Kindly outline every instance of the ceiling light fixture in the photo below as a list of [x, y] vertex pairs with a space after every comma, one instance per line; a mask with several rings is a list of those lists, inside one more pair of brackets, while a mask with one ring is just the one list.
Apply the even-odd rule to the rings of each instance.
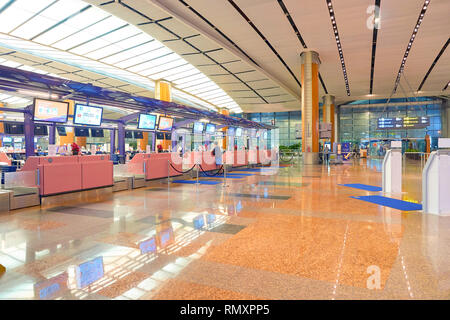
[[350, 96], [350, 92], [347, 74], [345, 63], [342, 50], [340, 38], [334, 13], [334, 10], [332, 5], [331, 0], [326, 0], [329, 10], [330, 17], [332, 24], [333, 29], [339, 54], [341, 64], [346, 88], [347, 95]]
[[421, 12], [418, 18], [407, 47], [404, 54], [396, 79], [393, 92], [395, 93], [399, 84], [402, 73], [403, 73], [406, 62], [406, 60], [408, 56], [413, 43], [418, 32], [419, 28], [424, 16], [428, 6], [430, 2], [430, 0], [426, 0], [423, 5]]

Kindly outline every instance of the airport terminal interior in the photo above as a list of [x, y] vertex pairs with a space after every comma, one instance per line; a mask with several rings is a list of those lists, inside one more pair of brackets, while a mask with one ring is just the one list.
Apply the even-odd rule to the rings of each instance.
[[269, 300], [450, 299], [450, 1], [443, 0], [0, 0], [0, 300]]

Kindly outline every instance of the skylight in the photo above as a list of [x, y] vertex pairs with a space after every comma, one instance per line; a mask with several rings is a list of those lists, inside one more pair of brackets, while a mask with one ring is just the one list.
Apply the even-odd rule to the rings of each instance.
[[[173, 94], [174, 98], [180, 98], [194, 105], [214, 110], [218, 107], [230, 108], [242, 112], [236, 102], [212, 81], [180, 56], [149, 35], [133, 25], [81, 0], [15, 0], [10, 5], [8, 1], [0, 0], [0, 45], [11, 49], [28, 53], [133, 84], [153, 91], [155, 81], [160, 79], [172, 82], [174, 90]], [[212, 92], [207, 92], [209, 87]], [[225, 99], [213, 99], [219, 97]]]

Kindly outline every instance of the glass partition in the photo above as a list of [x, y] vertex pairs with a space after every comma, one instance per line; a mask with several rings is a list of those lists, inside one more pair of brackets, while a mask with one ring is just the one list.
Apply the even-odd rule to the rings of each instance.
[[21, 187], [37, 187], [38, 181], [37, 176], [37, 172], [38, 171], [35, 170], [31, 171], [26, 171], [8, 172], [4, 173], [4, 185], [5, 189]]

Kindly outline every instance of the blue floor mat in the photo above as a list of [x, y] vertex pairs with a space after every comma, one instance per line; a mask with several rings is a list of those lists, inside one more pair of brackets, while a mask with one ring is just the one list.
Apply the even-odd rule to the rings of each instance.
[[[224, 179], [224, 175], [220, 175], [212, 176], [201, 175], [202, 178], [211, 178]], [[227, 174], [227, 180], [228, 178], [233, 179], [239, 179], [246, 178], [245, 176], [239, 175], [233, 175], [231, 176]]]
[[[216, 185], [222, 183], [221, 181], [209, 180], [199, 180], [199, 184], [212, 185]], [[195, 184], [196, 182], [196, 180], [174, 180], [173, 183], [190, 184]]]
[[399, 210], [405, 211], [409, 211], [422, 210], [422, 205], [420, 204], [391, 198], [375, 195], [371, 196], [354, 196], [350, 197], [352, 198], [372, 203], [380, 205], [385, 206]]
[[356, 183], [358, 184], [339, 184], [337, 185], [342, 186], [359, 189], [367, 191], [371, 191], [375, 192], [378, 191], [382, 191], [382, 189], [381, 187], [368, 185], [362, 184]]
[[254, 168], [249, 168], [247, 169], [238, 169], [234, 171], [254, 172], [272, 171], [274, 170], [262, 168], [258, 169]]

